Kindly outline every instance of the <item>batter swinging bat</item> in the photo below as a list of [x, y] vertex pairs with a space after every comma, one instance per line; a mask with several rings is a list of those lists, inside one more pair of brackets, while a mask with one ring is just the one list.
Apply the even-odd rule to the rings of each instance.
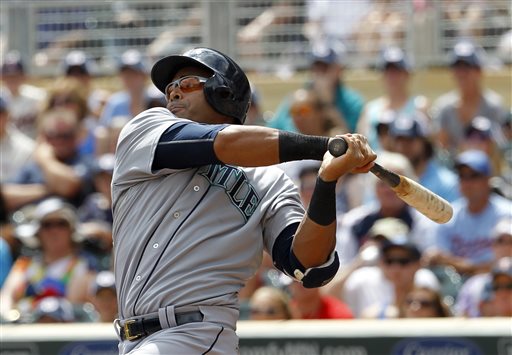
[[[377, 163], [369, 170], [377, 177], [389, 185], [399, 198], [435, 222], [442, 224], [447, 222], [452, 218], [453, 210], [450, 204], [446, 200], [407, 177], [400, 175], [386, 169]], [[330, 140], [328, 149], [331, 154], [336, 157], [343, 155], [349, 147], [343, 138], [335, 138]]]

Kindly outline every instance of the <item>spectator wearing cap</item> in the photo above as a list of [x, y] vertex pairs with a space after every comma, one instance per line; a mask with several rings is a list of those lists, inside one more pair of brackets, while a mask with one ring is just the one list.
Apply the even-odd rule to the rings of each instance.
[[398, 316], [397, 307], [403, 303], [408, 293], [415, 287], [424, 286], [438, 291], [440, 286], [436, 276], [429, 270], [420, 267], [421, 252], [408, 234], [388, 233], [379, 244], [380, 253], [377, 265], [363, 267], [353, 272], [345, 282], [342, 293], [342, 298], [352, 310], [357, 318], [393, 318]]
[[477, 116], [471, 120], [468, 126], [465, 127], [464, 136], [459, 149], [462, 151], [473, 149], [483, 150], [491, 158], [492, 166], [492, 170], [496, 175], [503, 172], [506, 162], [501, 150], [505, 145], [505, 137], [502, 131], [493, 131], [492, 122], [488, 118], [481, 116]]
[[[471, 277], [464, 282], [458, 293], [454, 307], [455, 315], [467, 317], [477, 317], [481, 316], [480, 309], [480, 303], [487, 292], [485, 289], [492, 280], [492, 275], [486, 272], [477, 274]], [[504, 258], [512, 258], [512, 217], [505, 215], [495, 226], [491, 234], [491, 245], [493, 253], [494, 267]]]
[[80, 139], [79, 141], [80, 125], [76, 113], [68, 109], [60, 108], [46, 112], [41, 116], [40, 129], [40, 134], [37, 145], [34, 151], [34, 159], [22, 168], [12, 183], [3, 185], [3, 192], [10, 210], [16, 209], [28, 204], [36, 202], [48, 196], [58, 196], [67, 200], [78, 207], [87, 195], [93, 191], [91, 174], [92, 160], [88, 157], [81, 154], [79, 150]]
[[77, 217], [75, 208], [58, 198], [50, 198], [38, 204], [34, 212], [33, 229], [36, 243], [39, 247], [36, 253], [30, 256], [19, 256], [13, 266], [1, 291], [2, 302], [0, 306], [2, 316], [6, 316], [11, 309], [17, 309], [20, 314], [24, 316], [33, 310], [38, 301], [51, 296], [67, 298], [71, 303], [78, 304], [87, 302], [87, 288], [94, 273], [90, 270], [88, 261], [80, 252], [78, 243], [80, 238], [77, 232]]
[[[433, 244], [433, 231], [434, 223], [400, 199], [390, 187], [376, 177], [368, 175], [363, 185], [366, 190], [370, 190], [371, 195], [362, 205], [352, 209], [338, 217], [337, 236], [337, 243], [336, 248], [342, 266], [350, 264], [356, 257], [368, 238], [368, 233], [377, 221], [384, 218], [393, 217], [402, 220], [410, 229], [410, 237], [422, 251]], [[377, 162], [391, 170], [415, 180], [416, 178], [412, 166], [406, 157], [398, 153], [383, 151], [378, 155]], [[364, 193], [360, 189], [358, 193]]]
[[[107, 102], [100, 118], [100, 123], [104, 126], [110, 126], [113, 118], [117, 116], [127, 116], [131, 118], [150, 107], [150, 101], [155, 100], [150, 94], [150, 90], [147, 85], [148, 71], [145, 60], [140, 52], [133, 49], [131, 49], [124, 52], [121, 57], [118, 69], [119, 76], [123, 84], [124, 90], [113, 94]], [[161, 92], [159, 96], [161, 100], [165, 99]], [[163, 100], [161, 106], [165, 106]]]
[[32, 324], [33, 323], [43, 324], [54, 323], [70, 323], [75, 321], [75, 316], [73, 306], [66, 298], [60, 297], [46, 297], [37, 303], [37, 304], [30, 320]]
[[102, 270], [109, 269], [111, 265], [112, 249], [112, 222], [113, 224], [111, 194], [110, 189], [115, 159], [113, 154], [104, 154], [97, 160], [93, 170], [93, 179], [95, 192], [87, 196], [84, 202], [79, 208], [78, 212], [81, 223], [80, 231], [85, 236], [84, 247], [97, 259], [98, 267]]
[[460, 197], [458, 180], [454, 172], [438, 162], [435, 155], [435, 146], [432, 139], [430, 131], [428, 118], [421, 111], [416, 111], [409, 114], [404, 114], [399, 116], [390, 124], [389, 133], [392, 138], [392, 150], [405, 156], [409, 159], [420, 184], [447, 200], [451, 202]]
[[109, 91], [93, 87], [93, 63], [84, 51], [78, 50], [71, 50], [65, 57], [63, 63], [63, 76], [67, 78], [73, 78], [79, 82], [86, 94], [87, 100], [87, 106], [90, 113], [97, 119], [100, 117], [107, 99], [110, 95]]
[[377, 67], [381, 72], [384, 92], [383, 95], [367, 103], [364, 108], [363, 113], [357, 127], [357, 131], [368, 137], [370, 144], [374, 150], [378, 150], [382, 149], [379, 140], [379, 136], [386, 132], [389, 125], [396, 117], [401, 116], [407, 117], [418, 111], [422, 112], [426, 114], [428, 107], [428, 101], [424, 95], [413, 95], [410, 91], [410, 85], [412, 74], [412, 68], [410, 63], [403, 50], [398, 47], [392, 46], [385, 49], [378, 60]]
[[505, 257], [498, 260], [492, 268], [490, 280], [485, 286], [481, 302], [479, 306], [482, 317], [512, 317], [512, 257]]
[[434, 103], [432, 110], [432, 114], [439, 142], [442, 148], [447, 150], [452, 158], [457, 155], [461, 143], [464, 138], [464, 133], [466, 128], [476, 116], [482, 116], [488, 118], [492, 124], [491, 129], [497, 132], [501, 130], [500, 123], [504, 116], [505, 111], [502, 105], [502, 99], [496, 92], [484, 87], [483, 76], [483, 63], [481, 57], [481, 51], [470, 42], [466, 41], [461, 41], [454, 46], [452, 55], [449, 63], [454, 80], [456, 88], [438, 98]]
[[0, 183], [4, 183], [13, 180], [23, 166], [30, 160], [35, 147], [35, 142], [29, 137], [23, 133], [12, 124], [12, 118], [10, 112], [10, 103], [8, 103], [6, 99], [0, 96]]
[[97, 313], [97, 321], [111, 323], [117, 318], [118, 312], [117, 294], [115, 284], [114, 274], [110, 271], [102, 271], [97, 274], [94, 280], [91, 284], [90, 293], [91, 301]]
[[[355, 132], [356, 127], [361, 113], [364, 101], [358, 93], [348, 87], [343, 81], [343, 61], [345, 53], [340, 49], [332, 47], [327, 43], [316, 44], [312, 49], [311, 60], [309, 69], [311, 80], [305, 86], [317, 94], [324, 108], [336, 110], [341, 121], [346, 128], [348, 132]], [[288, 131], [297, 132], [297, 128], [294, 123], [290, 113], [291, 105], [291, 97], [287, 97], [278, 107], [273, 119], [269, 121], [268, 126]]]
[[436, 238], [435, 246], [428, 251], [425, 260], [430, 266], [450, 266], [454, 268], [460, 273], [467, 276], [484, 271], [488, 271], [493, 259], [492, 240], [491, 236], [494, 227], [501, 218], [512, 213], [512, 202], [492, 192], [490, 182], [492, 171], [489, 157], [483, 152], [479, 150], [469, 150], [457, 155], [455, 162], [455, 167], [459, 178], [461, 198], [453, 202], [453, 217], [448, 223], [436, 226], [435, 234]]
[[1, 78], [5, 87], [2, 88], [2, 94], [6, 96], [10, 104], [10, 114], [13, 125], [17, 127], [22, 132], [32, 138], [35, 138], [37, 129], [36, 121], [39, 110], [46, 97], [46, 92], [42, 89], [32, 85], [27, 84], [28, 79], [26, 75], [25, 67], [19, 52], [15, 51], [10, 51], [4, 57], [1, 69]]

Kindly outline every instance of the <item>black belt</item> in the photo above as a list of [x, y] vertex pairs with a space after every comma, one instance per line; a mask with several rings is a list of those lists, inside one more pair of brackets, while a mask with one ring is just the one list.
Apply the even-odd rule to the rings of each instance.
[[[156, 332], [162, 329], [159, 318], [157, 316], [152, 318], [137, 318], [126, 320], [120, 330], [120, 336], [123, 341], [126, 340], [132, 341], [140, 339]], [[176, 313], [175, 318], [177, 326], [193, 322], [201, 322], [203, 319], [203, 314], [199, 311], [187, 311], [189, 312]]]

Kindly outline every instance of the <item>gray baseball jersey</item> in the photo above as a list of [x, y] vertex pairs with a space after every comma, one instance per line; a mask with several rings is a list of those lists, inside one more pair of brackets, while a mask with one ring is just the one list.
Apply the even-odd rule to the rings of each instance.
[[113, 227], [116, 283], [121, 319], [156, 312], [159, 308], [172, 305], [176, 307], [193, 305], [208, 306], [223, 306], [238, 310], [237, 293], [247, 279], [251, 277], [260, 265], [263, 248], [271, 253], [273, 243], [285, 226], [302, 221], [304, 212], [297, 189], [291, 180], [278, 167], [243, 168], [226, 165], [213, 165], [178, 170], [170, 169], [152, 171], [153, 156], [161, 135], [176, 122], [191, 122], [177, 117], [164, 108], [153, 108], [139, 114], [123, 128], [118, 142], [112, 188], [114, 222]]

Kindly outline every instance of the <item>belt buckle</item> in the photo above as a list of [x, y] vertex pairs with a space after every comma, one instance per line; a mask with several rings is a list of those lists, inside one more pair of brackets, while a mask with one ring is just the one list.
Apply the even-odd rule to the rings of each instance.
[[130, 330], [128, 326], [129, 325], [135, 323], [136, 321], [135, 319], [131, 319], [126, 321], [123, 327], [124, 336], [126, 340], [131, 341], [135, 340], [141, 337], [141, 334], [133, 335], [130, 334]]

